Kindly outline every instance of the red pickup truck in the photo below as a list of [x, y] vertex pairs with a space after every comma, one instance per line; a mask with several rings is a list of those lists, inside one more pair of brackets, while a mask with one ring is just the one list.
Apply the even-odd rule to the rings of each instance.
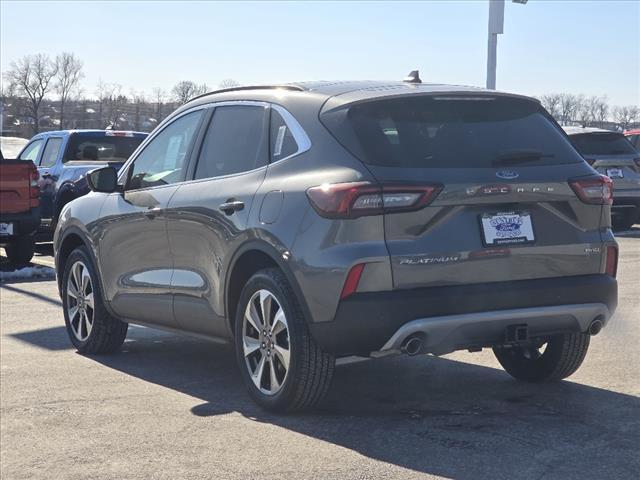
[[35, 247], [34, 235], [40, 224], [40, 191], [38, 185], [38, 170], [32, 161], [7, 159], [3, 158], [0, 151], [0, 246], [4, 247], [7, 256], [11, 263], [17, 266], [23, 265], [29, 262], [33, 256]]

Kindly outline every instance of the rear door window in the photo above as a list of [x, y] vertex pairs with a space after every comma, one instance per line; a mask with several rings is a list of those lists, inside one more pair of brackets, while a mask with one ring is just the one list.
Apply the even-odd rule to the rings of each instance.
[[37, 139], [27, 145], [23, 151], [20, 155], [19, 160], [32, 160], [35, 164], [43, 144], [43, 139]]
[[63, 139], [59, 137], [53, 137], [49, 138], [44, 149], [40, 164], [41, 167], [53, 167], [56, 163]]
[[268, 108], [257, 106], [223, 106], [215, 109], [202, 145], [195, 173], [195, 179], [218, 177], [249, 171], [267, 164], [267, 148]]
[[506, 165], [512, 162], [521, 165], [547, 165], [563, 163], [577, 163], [582, 161], [565, 137], [536, 102], [511, 98], [491, 97], [454, 97], [411, 96], [373, 101], [351, 106], [341, 119], [338, 112], [329, 112], [321, 115], [321, 120], [343, 144], [364, 162], [378, 166], [429, 168], [484, 168]]
[[103, 132], [91, 132], [87, 133], [78, 133], [71, 135], [65, 154], [63, 161], [118, 161], [125, 162], [145, 138], [144, 136], [108, 135]]
[[634, 146], [625, 138], [623, 134], [612, 132], [590, 133], [572, 135], [570, 138], [580, 153], [584, 155], [604, 155], [631, 154], [635, 153]]

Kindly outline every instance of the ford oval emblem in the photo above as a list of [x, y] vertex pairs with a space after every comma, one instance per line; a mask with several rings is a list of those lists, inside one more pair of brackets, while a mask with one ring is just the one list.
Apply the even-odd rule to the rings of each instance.
[[519, 177], [518, 173], [514, 171], [505, 170], [501, 170], [496, 173], [496, 176], [502, 179], [514, 179]]

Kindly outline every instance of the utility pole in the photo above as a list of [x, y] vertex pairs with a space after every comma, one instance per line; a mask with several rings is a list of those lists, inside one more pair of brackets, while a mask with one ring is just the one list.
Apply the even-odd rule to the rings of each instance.
[[[497, 54], [497, 42], [499, 34], [503, 34], [504, 24], [504, 18], [505, 0], [489, 0], [488, 36], [487, 65], [486, 88], [495, 90], [496, 86]], [[513, 3], [526, 4], [528, 0], [512, 0]]]
[[489, 0], [488, 40], [487, 59], [487, 65], [486, 88], [495, 90], [496, 86], [497, 54], [497, 48], [498, 34], [503, 34], [505, 0]]

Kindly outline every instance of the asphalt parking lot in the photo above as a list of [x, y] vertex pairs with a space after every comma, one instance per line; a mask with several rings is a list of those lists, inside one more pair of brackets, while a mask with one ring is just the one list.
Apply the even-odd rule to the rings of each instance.
[[[548, 385], [530, 385], [514, 381], [500, 369], [491, 352], [451, 354], [444, 357], [392, 358], [339, 365], [330, 394], [317, 411], [302, 415], [281, 416], [265, 413], [247, 399], [230, 350], [199, 340], [132, 326], [121, 354], [89, 357], [76, 354], [67, 338], [55, 282], [47, 278], [35, 280], [5, 279], [0, 284], [0, 404], [1, 479], [189, 479], [193, 478], [252, 479], [290, 478], [301, 479], [445, 478], [466, 479], [567, 479], [636, 478], [640, 467], [640, 259], [640, 228], [620, 234], [619, 307], [609, 327], [594, 339], [583, 367], [567, 381]], [[44, 271], [52, 260], [46, 248], [34, 259]]]

